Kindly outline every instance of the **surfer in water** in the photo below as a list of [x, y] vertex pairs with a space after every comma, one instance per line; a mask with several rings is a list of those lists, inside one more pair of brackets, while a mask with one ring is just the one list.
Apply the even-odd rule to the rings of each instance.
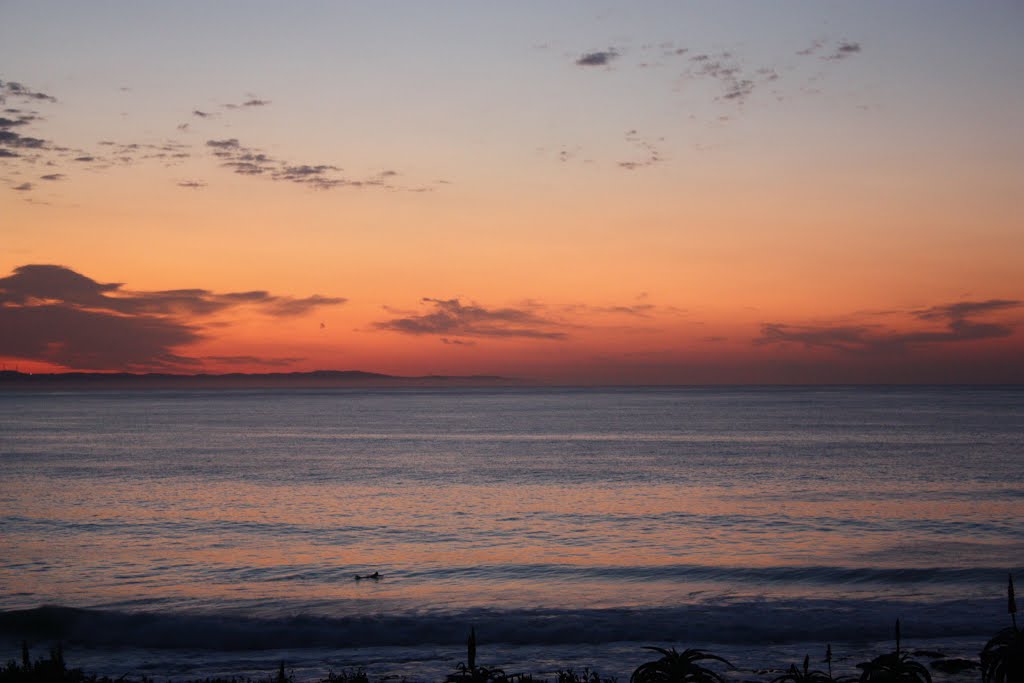
[[375, 571], [373, 574], [362, 575], [356, 574], [353, 579], [357, 581], [364, 580], [372, 580], [376, 581], [380, 580], [380, 576], [379, 571]]

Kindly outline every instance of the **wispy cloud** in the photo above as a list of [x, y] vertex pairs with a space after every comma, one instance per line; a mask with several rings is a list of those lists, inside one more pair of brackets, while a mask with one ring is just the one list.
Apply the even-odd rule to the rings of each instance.
[[296, 363], [307, 360], [303, 357], [262, 357], [250, 355], [233, 355], [231, 356], [204, 356], [200, 360], [204, 362], [209, 362], [220, 365], [262, 366], [279, 368], [282, 367], [288, 367]]
[[826, 57], [826, 59], [835, 60], [845, 59], [861, 52], [861, 47], [859, 43], [853, 42], [841, 42], [836, 48], [834, 52]]
[[0, 80], [0, 103], [5, 102], [7, 98], [17, 99], [31, 101], [57, 102], [56, 98], [47, 94], [36, 91], [18, 82]]
[[817, 56], [821, 59], [834, 61], [848, 58], [858, 54], [862, 51], [860, 43], [852, 41], [844, 40], [836, 42], [830, 41], [824, 38], [819, 38], [814, 40], [806, 47], [795, 52], [797, 56]]
[[759, 337], [753, 341], [756, 345], [779, 343], [797, 343], [807, 347], [823, 347], [848, 351], [864, 350], [872, 346], [878, 338], [872, 336], [873, 330], [870, 326], [814, 326], [773, 323], [764, 323]]
[[[111, 140], [102, 140], [92, 149], [73, 148], [59, 144], [33, 131], [47, 120], [37, 111], [19, 106], [7, 106], [0, 113], [0, 158], [8, 159], [21, 174], [37, 174], [40, 180], [52, 181], [70, 179], [67, 162], [72, 162], [83, 171], [96, 172], [115, 166], [131, 165], [143, 160], [160, 160], [165, 165], [177, 164], [190, 156], [187, 146], [172, 140], [156, 143], [118, 143]], [[0, 81], [0, 100], [16, 100], [33, 104], [56, 105], [57, 98], [12, 81]], [[64, 165], [61, 173], [42, 172], [35, 167], [52, 167]], [[21, 183], [19, 191], [27, 192], [38, 187], [28, 183]]]
[[258, 149], [242, 145], [236, 137], [225, 139], [211, 139], [206, 142], [206, 147], [221, 161], [221, 165], [240, 175], [265, 177], [275, 181], [284, 181], [308, 186], [317, 189], [324, 190], [342, 187], [379, 187], [392, 188], [387, 179], [397, 175], [394, 171], [387, 170], [368, 178], [354, 179], [341, 176], [342, 168], [331, 164], [298, 164], [275, 158]]
[[622, 315], [626, 316], [647, 318], [652, 316], [658, 309], [657, 305], [646, 303], [624, 305], [597, 306], [586, 304], [570, 304], [563, 309], [568, 313], [590, 315], [596, 314], [601, 315]]
[[9, 108], [5, 110], [5, 116], [0, 116], [0, 128], [7, 129], [27, 125], [40, 118], [36, 113], [28, 112], [14, 108]]
[[300, 316], [320, 307], [338, 305], [346, 303], [347, 299], [338, 297], [326, 297], [318, 295], [314, 295], [307, 298], [271, 297], [262, 302], [266, 304], [264, 311], [271, 315], [282, 317]]
[[838, 59], [845, 59], [861, 52], [860, 43], [849, 40], [833, 41], [829, 41], [823, 38], [814, 39], [807, 47], [797, 51], [797, 54], [803, 57], [816, 56], [821, 59], [834, 61]]
[[[721, 106], [712, 120], [716, 125], [728, 121], [763, 89], [769, 91], [777, 102], [787, 98], [782, 76], [794, 68], [771, 63], [749, 64], [739, 50], [702, 51], [693, 46], [679, 45], [671, 41], [641, 45], [627, 52], [638, 59], [629, 60], [623, 48], [615, 47], [585, 53], [576, 58], [574, 63], [580, 67], [609, 67], [613, 61], [644, 69], [663, 68], [681, 69], [670, 81], [672, 89], [690, 99], [694, 94], [710, 98]], [[634, 129], [627, 134], [627, 141], [643, 152], [642, 158], [615, 160], [615, 166], [630, 171], [635, 171], [664, 161], [660, 150], [664, 137], [640, 137]], [[861, 48], [859, 43], [848, 41], [833, 43], [818, 39], [796, 53], [800, 55], [811, 55], [830, 49], [827, 59], [840, 59], [859, 53]], [[567, 140], [553, 151], [560, 162], [567, 162], [578, 157], [582, 151], [579, 145]], [[610, 79], [609, 83], [621, 86], [621, 79]], [[784, 55], [780, 55], [778, 64], [786, 64]], [[702, 149], [708, 146], [697, 143]], [[728, 110], [721, 111], [728, 104]]]
[[991, 299], [982, 301], [967, 301], [941, 305], [906, 312], [915, 320], [942, 324], [939, 329], [918, 329], [907, 331], [897, 331], [874, 324], [800, 325], [777, 323], [764, 323], [755, 344], [796, 343], [808, 348], [819, 347], [854, 353], [868, 353], [899, 350], [926, 345], [959, 343], [1008, 337], [1015, 333], [1015, 326], [1006, 322], [978, 321], [976, 317], [992, 313], [1009, 311], [1024, 306], [1021, 300]]
[[[713, 98], [719, 102], [744, 105], [762, 85], [782, 80], [781, 72], [789, 70], [772, 63], [756, 65], [747, 64], [740, 50], [701, 51], [691, 46], [679, 46], [670, 41], [640, 45], [635, 51], [640, 58], [632, 64], [638, 68], [667, 67], [682, 60], [687, 65], [676, 81], [677, 89], [682, 90], [685, 83], [693, 81], [709, 81], [717, 84], [718, 93]], [[849, 40], [836, 41], [820, 38], [812, 41], [805, 47], [794, 52], [799, 56], [814, 56], [821, 60], [832, 61], [847, 59], [862, 52], [861, 43]], [[611, 61], [622, 58], [622, 52], [615, 47], [604, 50], [586, 53], [577, 58], [575, 63], [582, 67], [607, 66]], [[776, 86], [772, 91], [778, 99], [785, 99]]]
[[630, 170], [634, 170], [656, 164], [664, 160], [657, 145], [663, 142], [664, 138], [651, 139], [640, 135], [636, 129], [626, 131], [625, 140], [635, 148], [641, 152], [641, 158], [618, 162], [618, 166]]
[[741, 104], [753, 93], [757, 84], [777, 79], [777, 73], [771, 67], [763, 67], [751, 70], [745, 69], [730, 50], [714, 54], [702, 53], [689, 57], [690, 67], [686, 73], [686, 78], [709, 79], [718, 83], [720, 87], [719, 100]]
[[460, 339], [450, 339], [446, 337], [441, 337], [440, 342], [446, 345], [465, 346], [475, 346], [476, 342], [468, 340]]
[[799, 56], [810, 56], [819, 52], [826, 44], [826, 40], [818, 38], [814, 40], [806, 47], [795, 52], [795, 54]]
[[542, 316], [526, 308], [514, 308], [510, 307], [489, 309], [477, 304], [464, 304], [458, 299], [440, 299], [424, 297], [421, 302], [430, 308], [428, 312], [417, 315], [410, 315], [376, 323], [376, 328], [411, 335], [435, 335], [447, 337], [451, 344], [451, 337], [475, 337], [498, 338], [505, 337], [561, 340], [567, 337], [562, 323]]
[[229, 109], [239, 109], [255, 107], [262, 107], [270, 105], [272, 101], [258, 98], [252, 98], [240, 103], [230, 103], [223, 105], [224, 108]]
[[997, 299], [990, 299], [982, 301], [965, 301], [919, 309], [912, 312], [914, 316], [922, 320], [942, 320], [947, 321], [951, 324], [958, 324], [970, 316], [999, 311], [1004, 311], [1021, 307], [1024, 303], [1019, 300]]
[[[254, 176], [297, 184], [320, 190], [339, 188], [379, 188], [392, 191], [431, 192], [437, 188], [433, 185], [410, 186], [397, 181], [400, 172], [386, 167], [376, 173], [345, 174], [340, 165], [329, 163], [306, 163], [271, 155], [257, 148], [243, 145], [235, 138], [208, 138], [197, 146], [173, 139], [156, 142], [121, 142], [103, 139], [91, 148], [74, 148], [58, 144], [30, 130], [44, 119], [34, 110], [10, 106], [0, 110], [0, 157], [24, 176], [42, 174], [31, 167], [63, 165], [61, 179], [73, 179], [77, 172], [95, 173], [144, 162], [156, 162], [168, 167], [179, 165], [201, 150], [214, 154], [224, 167], [239, 175]], [[229, 116], [229, 110], [256, 109], [269, 106], [272, 100], [248, 94], [243, 101], [219, 105], [220, 109], [196, 108], [191, 111], [192, 121], [177, 125], [178, 132], [189, 134], [198, 129], [221, 125], [216, 119]], [[0, 101], [14, 100], [37, 103], [56, 103], [58, 99], [13, 81], [0, 81]], [[200, 181], [185, 180], [176, 183], [180, 188], [198, 189], [206, 185]], [[26, 194], [39, 186], [19, 180], [16, 189]], [[49, 173], [44, 179], [55, 180], [55, 174]], [[76, 173], [69, 169], [76, 165]], [[8, 187], [16, 187], [8, 180]]]
[[577, 66], [588, 67], [607, 66], [614, 60], [620, 57], [620, 52], [614, 48], [609, 48], [606, 50], [596, 51], [583, 54], [576, 59], [575, 63]]
[[37, 150], [45, 148], [48, 142], [42, 139], [23, 135], [9, 129], [19, 123], [7, 123], [9, 119], [0, 119], [0, 147]]
[[106, 310], [127, 315], [145, 314], [164, 315], [182, 314], [209, 315], [231, 307], [247, 304], [259, 306], [262, 313], [289, 317], [318, 306], [345, 303], [344, 298], [315, 296], [302, 299], [273, 295], [266, 291], [258, 290], [220, 294], [204, 289], [189, 289], [146, 291], [125, 290], [121, 283], [101, 284], [64, 266], [44, 264], [34, 264], [17, 267], [13, 274], [0, 280], [0, 305], [31, 305], [39, 301], [58, 301], [70, 305]]

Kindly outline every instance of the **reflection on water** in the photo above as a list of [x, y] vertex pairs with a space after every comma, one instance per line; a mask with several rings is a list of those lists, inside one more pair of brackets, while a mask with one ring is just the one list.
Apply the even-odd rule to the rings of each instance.
[[[0, 395], [0, 519], [7, 549], [0, 561], [0, 609], [52, 604], [208, 611], [238, 609], [250, 614], [343, 614], [440, 612], [473, 609], [657, 608], [747, 600], [888, 599], [938, 601], [991, 595], [985, 579], [1019, 567], [1023, 554], [1024, 394], [1013, 390], [701, 390], [577, 391], [176, 392]], [[381, 582], [355, 582], [352, 575], [378, 570]]]

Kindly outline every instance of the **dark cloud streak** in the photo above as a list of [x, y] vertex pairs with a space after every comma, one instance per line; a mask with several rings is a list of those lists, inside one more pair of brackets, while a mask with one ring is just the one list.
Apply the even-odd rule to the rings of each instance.
[[257, 107], [262, 107], [270, 105], [272, 101], [256, 98], [252, 98], [245, 101], [240, 104], [230, 103], [223, 105], [224, 108], [233, 110], [237, 109]]
[[654, 165], [663, 161], [662, 155], [656, 143], [660, 143], [664, 142], [664, 138], [659, 138], [655, 141], [642, 137], [635, 129], [626, 132], [625, 136], [625, 140], [639, 150], [642, 154], [643, 158], [636, 160], [624, 161], [618, 162], [618, 166], [627, 170], [633, 170]]
[[192, 365], [196, 360], [177, 354], [175, 348], [204, 339], [204, 329], [216, 325], [206, 317], [244, 306], [253, 307], [256, 312], [279, 318], [299, 316], [320, 307], [344, 304], [345, 298], [315, 295], [301, 298], [274, 295], [262, 290], [222, 293], [197, 288], [153, 291], [128, 291], [119, 283], [100, 283], [63, 266], [37, 264], [21, 266], [0, 281], [0, 327], [6, 331], [0, 340], [0, 354], [83, 369], [162, 369]]
[[413, 335], [443, 335], [451, 341], [450, 336], [503, 338], [528, 338], [558, 340], [566, 339], [567, 335], [559, 329], [561, 325], [555, 321], [544, 318], [529, 310], [512, 308], [487, 309], [476, 304], [463, 305], [459, 299], [448, 299], [422, 298], [422, 302], [431, 306], [433, 310], [421, 315], [412, 315], [376, 323], [375, 328]]
[[7, 130], [0, 127], [0, 146], [27, 149], [41, 149], [47, 147], [47, 141], [37, 138], [21, 135], [12, 131]]
[[307, 360], [303, 357], [283, 357], [267, 358], [248, 355], [237, 355], [233, 356], [207, 356], [200, 359], [205, 362], [211, 362], [223, 365], [258, 365], [274, 367], [287, 367], [295, 363]]
[[826, 59], [833, 60], [838, 60], [845, 59], [861, 52], [861, 47], [859, 43], [853, 42], [842, 42], [836, 49], [833, 54], [826, 57]]
[[886, 330], [874, 325], [793, 325], [778, 323], [765, 323], [762, 327], [761, 336], [754, 340], [754, 344], [796, 343], [808, 348], [829, 348], [850, 353], [882, 353], [903, 350], [924, 345], [958, 343], [1010, 337], [1015, 333], [1015, 326], [1004, 323], [975, 321], [971, 317], [996, 312], [1004, 312], [1024, 306], [1024, 302], [1017, 300], [991, 299], [983, 301], [969, 301], [935, 306], [910, 312], [911, 316], [922, 321], [943, 323], [943, 329], [896, 332]]
[[690, 57], [690, 61], [693, 65], [686, 76], [693, 78], [707, 78], [718, 82], [722, 92], [718, 99], [735, 102], [741, 104], [753, 93], [758, 82], [772, 81], [779, 77], [772, 68], [760, 68], [751, 73], [746, 72], [734, 58], [731, 52], [723, 52], [716, 55], [700, 54]]
[[584, 67], [607, 66], [614, 60], [620, 57], [620, 53], [614, 48], [610, 48], [602, 51], [597, 51], [583, 54], [575, 61], [575, 65]]
[[150, 316], [127, 317], [110, 312], [80, 308], [63, 304], [45, 304], [29, 306], [0, 306], [0, 327], [8, 331], [0, 338], [0, 354], [31, 360], [45, 361], [70, 368], [96, 370], [119, 369], [171, 369], [194, 364], [196, 360], [174, 353], [172, 349], [202, 340], [198, 327], [180, 321]]
[[57, 102], [56, 98], [47, 94], [35, 91], [17, 82], [0, 80], [0, 102], [5, 102], [7, 97], [18, 98], [28, 100], [43, 101], [53, 103]]
[[397, 175], [396, 171], [386, 170], [373, 177], [355, 180], [341, 177], [342, 167], [329, 164], [296, 164], [275, 158], [258, 149], [244, 146], [235, 138], [207, 140], [206, 145], [221, 162], [222, 166], [242, 176], [262, 176], [272, 180], [289, 182], [323, 190], [345, 187], [379, 187], [395, 189], [384, 180]]

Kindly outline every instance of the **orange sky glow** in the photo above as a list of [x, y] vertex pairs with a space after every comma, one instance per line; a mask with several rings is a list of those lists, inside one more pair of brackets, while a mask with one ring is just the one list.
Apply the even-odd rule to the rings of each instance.
[[[630, 8], [613, 4], [424, 7], [313, 3], [297, 14], [260, 2], [251, 12], [227, 1], [215, 5], [57, 4], [58, 12], [25, 2], [6, 5], [0, 39], [0, 364], [21, 371], [262, 372], [352, 369], [403, 375], [497, 375], [550, 383], [599, 384], [1024, 382], [1024, 160], [1021, 7], [1018, 3], [826, 6], [707, 3]], [[229, 31], [244, 14], [245, 31]]]

